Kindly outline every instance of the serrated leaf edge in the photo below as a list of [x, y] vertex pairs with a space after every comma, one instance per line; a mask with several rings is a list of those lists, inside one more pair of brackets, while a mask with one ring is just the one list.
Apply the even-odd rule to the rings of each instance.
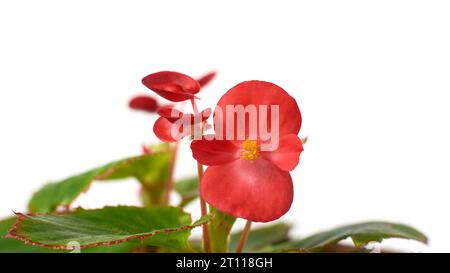
[[[25, 214], [17, 212], [13, 212], [17, 217], [16, 221], [4, 237], [5, 238], [10, 238], [19, 240], [29, 245], [43, 247], [51, 249], [62, 250], [72, 250], [72, 248], [66, 245], [51, 245], [43, 243], [33, 241], [26, 236], [18, 233], [21, 223], [30, 216], [47, 215], [61, 215], [74, 212], [73, 210], [69, 212], [41, 213], [32, 214], [34, 213]], [[178, 232], [194, 228], [202, 225], [209, 221], [210, 221], [211, 217], [207, 216], [199, 219], [192, 224], [176, 228], [156, 230], [143, 235], [131, 235], [125, 238], [119, 240], [115, 240], [106, 242], [102, 242], [80, 245], [81, 249], [94, 247], [101, 246], [109, 246], [127, 242], [134, 239], [138, 239], [142, 240], [160, 233], [165, 233]], [[84, 210], [81, 208], [77, 208], [79, 209]], [[180, 209], [175, 207], [173, 208]]]

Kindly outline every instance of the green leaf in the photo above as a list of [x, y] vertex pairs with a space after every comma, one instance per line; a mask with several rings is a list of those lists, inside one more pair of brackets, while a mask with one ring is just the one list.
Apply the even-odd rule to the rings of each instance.
[[152, 154], [145, 155], [119, 160], [88, 171], [78, 175], [70, 177], [58, 182], [48, 184], [34, 194], [28, 206], [31, 212], [38, 213], [46, 213], [54, 211], [57, 207], [70, 205], [78, 196], [81, 193], [87, 189], [92, 181], [97, 180], [101, 180], [120, 179], [130, 177], [135, 177], [147, 187], [151, 187], [154, 183], [167, 180], [169, 173], [169, 166], [171, 155], [169, 152], [161, 152]]
[[130, 241], [125, 243], [107, 246], [100, 246], [89, 248], [85, 248], [87, 249], [80, 250], [80, 253], [128, 253], [132, 252], [142, 246], [141, 242], [135, 241]]
[[[0, 221], [0, 253], [48, 253], [65, 252], [69, 252], [69, 250], [59, 250], [51, 249], [43, 247], [30, 245], [18, 240], [11, 238], [5, 238], [5, 237], [16, 221], [16, 217], [12, 217]], [[110, 246], [100, 246], [87, 249], [82, 252], [95, 253], [126, 253], [132, 251], [136, 248], [141, 246], [140, 242], [129, 242], [121, 244]]]
[[138, 180], [146, 184], [150, 184], [161, 181], [165, 181], [168, 177], [169, 171], [170, 153], [166, 152], [161, 152], [159, 153], [149, 154], [131, 158], [121, 160], [122, 164], [117, 168], [110, 173], [105, 176], [100, 178], [102, 180], [125, 179], [124, 178], [134, 177]]
[[[247, 238], [246, 243], [243, 250], [245, 252], [252, 252], [257, 251], [269, 246], [286, 241], [288, 238], [288, 233], [291, 227], [291, 226], [285, 223], [279, 223], [271, 225], [257, 228], [251, 230]], [[230, 249], [235, 250], [237, 246], [242, 235], [242, 232], [241, 232], [231, 234], [230, 245]]]
[[119, 207], [106, 207], [102, 209], [90, 210], [78, 209], [74, 211], [61, 214], [53, 214], [31, 215], [18, 214], [18, 221], [9, 232], [7, 237], [18, 239], [30, 244], [56, 249], [71, 249], [67, 245], [71, 242], [77, 242], [81, 248], [86, 248], [104, 245], [108, 246], [126, 242], [137, 242], [141, 240], [143, 245], [166, 247], [174, 249], [185, 249], [189, 247], [187, 242], [191, 229], [210, 220], [207, 216], [191, 224], [190, 215], [175, 207], [145, 208], [121, 206]]
[[[141, 192], [142, 201], [145, 206], [159, 206], [164, 205], [165, 201], [164, 198], [165, 184], [168, 180], [170, 175], [170, 167], [172, 154], [172, 150], [168, 150], [167, 142], [162, 145], [154, 145], [150, 147], [152, 152], [157, 151], [157, 153], [153, 153], [145, 156], [145, 159], [132, 162], [132, 164], [127, 164], [115, 171], [109, 176], [107, 178], [108, 180], [115, 179], [121, 179], [131, 177], [136, 178], [141, 184], [143, 188]], [[162, 152], [163, 148], [166, 152]]]
[[45, 248], [38, 247], [26, 244], [21, 241], [10, 238], [5, 238], [5, 236], [8, 232], [8, 230], [12, 227], [16, 220], [15, 216], [12, 218], [8, 218], [0, 221], [0, 253], [34, 253], [49, 252], [53, 251]]
[[270, 249], [272, 251], [282, 251], [298, 249], [317, 249], [332, 245], [350, 236], [357, 247], [361, 247], [366, 245], [371, 242], [380, 242], [384, 239], [389, 238], [400, 238], [416, 240], [427, 244], [427, 237], [422, 233], [412, 227], [400, 224], [384, 222], [366, 222], [363, 223], [348, 225], [337, 228], [310, 236], [302, 240], [284, 243], [277, 245]]
[[199, 193], [198, 184], [198, 177], [196, 176], [194, 177], [186, 178], [175, 182], [174, 188], [177, 193], [181, 196], [181, 201], [179, 205], [180, 207], [184, 207], [185, 206], [189, 203], [197, 198], [198, 198]]

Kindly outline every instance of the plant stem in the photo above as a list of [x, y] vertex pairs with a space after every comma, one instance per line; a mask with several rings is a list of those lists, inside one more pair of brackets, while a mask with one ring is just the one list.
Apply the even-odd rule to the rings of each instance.
[[170, 204], [170, 195], [173, 189], [174, 179], [174, 173], [175, 165], [177, 157], [177, 153], [179, 145], [179, 142], [176, 142], [175, 145], [172, 150], [172, 158], [171, 158], [168, 181], [167, 180], [165, 184], [163, 204], [168, 205]]
[[230, 232], [235, 222], [236, 218], [232, 216], [226, 214], [218, 210], [210, 205], [209, 208], [209, 212], [212, 217], [208, 223], [208, 227], [210, 239], [210, 245], [212, 253], [227, 253], [228, 251], [230, 235]]
[[243, 249], [248, 236], [249, 232], [250, 231], [252, 222], [249, 220], [247, 220], [246, 224], [243, 231], [238, 245], [236, 249], [236, 253], [238, 253], [242, 252]]
[[194, 98], [193, 98], [189, 101], [191, 101], [191, 103], [193, 110], [194, 114], [198, 114], [198, 109]]
[[[202, 225], [204, 251], [208, 253], [209, 252], [211, 252], [210, 239], [208, 227], [207, 223], [206, 223]], [[206, 203], [200, 195], [201, 214], [203, 218], [207, 213], [207, 208]], [[203, 165], [197, 162], [198, 175], [199, 183], [199, 187], [200, 189], [201, 178], [202, 180], [203, 174]]]
[[[203, 241], [204, 251], [208, 253], [209, 252], [211, 252], [211, 249], [209, 232], [207, 223], [206, 223], [202, 225]], [[202, 217], [206, 215], [207, 213], [207, 208], [206, 203], [203, 199], [199, 193], [200, 204], [201, 208], [201, 215]], [[201, 165], [198, 161], [197, 163], [198, 178], [199, 184], [199, 188], [200, 190], [200, 185], [203, 175], [203, 165]], [[191, 99], [191, 103], [193, 110], [194, 114], [198, 114], [198, 109], [196, 104], [195, 99]]]

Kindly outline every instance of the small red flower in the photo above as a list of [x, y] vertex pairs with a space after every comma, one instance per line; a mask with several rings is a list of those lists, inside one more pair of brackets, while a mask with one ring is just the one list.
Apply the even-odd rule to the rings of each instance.
[[196, 93], [200, 92], [200, 84], [194, 79], [184, 74], [176, 72], [167, 71], [163, 71], [148, 75], [142, 79], [142, 83], [148, 88], [152, 90], [162, 97], [174, 102], [178, 102], [183, 101], [194, 98]]
[[159, 108], [158, 113], [160, 116], [157, 120], [154, 125], [153, 130], [155, 134], [161, 141], [166, 142], [176, 142], [187, 136], [192, 134], [194, 125], [200, 123], [203, 125], [211, 114], [211, 109], [209, 108], [206, 109], [197, 114], [190, 114], [184, 113], [170, 106]]
[[[201, 140], [194, 140], [191, 144], [193, 156], [200, 163], [209, 166], [203, 176], [200, 189], [201, 195], [209, 204], [230, 215], [258, 222], [266, 222], [276, 220], [287, 212], [292, 204], [293, 196], [293, 187], [290, 173], [297, 165], [299, 161], [299, 156], [303, 149], [302, 143], [298, 136], [302, 121], [301, 114], [295, 99], [281, 88], [274, 84], [260, 81], [248, 81], [237, 85], [228, 91], [219, 101], [216, 110], [221, 109], [224, 115], [218, 115], [215, 111], [214, 122], [216, 135], [214, 140], [207, 140], [208, 136]], [[240, 116], [236, 113], [231, 113], [234, 120], [231, 127], [231, 120], [227, 119], [228, 106], [240, 106], [244, 107], [253, 105], [257, 108], [268, 109], [266, 116], [256, 111], [258, 129], [254, 137], [250, 139], [252, 129], [249, 120], [249, 116]], [[278, 108], [278, 147], [274, 150], [262, 150], [261, 146], [271, 140], [264, 137], [259, 130], [261, 126], [272, 129], [272, 108]], [[232, 139], [218, 140], [217, 135], [222, 124], [226, 129], [222, 130], [224, 135], [228, 130], [227, 124], [235, 131]], [[242, 129], [246, 138], [236, 141], [238, 129]], [[239, 121], [245, 120], [244, 128], [237, 125]]]
[[129, 101], [129, 106], [131, 109], [148, 112], [151, 113], [155, 113], [159, 107], [158, 102], [155, 98], [149, 96], [143, 95], [139, 96], [137, 96], [133, 98]]

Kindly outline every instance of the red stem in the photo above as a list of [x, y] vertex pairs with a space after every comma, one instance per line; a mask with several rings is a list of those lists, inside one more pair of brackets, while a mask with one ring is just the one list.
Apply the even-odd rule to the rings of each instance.
[[247, 220], [245, 227], [243, 231], [238, 245], [236, 250], [236, 254], [237, 253], [243, 252], [242, 251], [245, 245], [245, 243], [247, 239], [251, 226], [252, 221]]
[[[206, 223], [202, 225], [203, 239], [204, 251], [208, 253], [211, 252], [210, 238], [207, 223]], [[202, 197], [200, 196], [199, 200], [200, 198], [201, 213], [202, 217], [206, 215], [207, 213], [207, 207], [206, 203]], [[203, 176], [203, 165], [202, 165], [198, 163], [197, 164], [199, 183], [199, 185]], [[200, 189], [200, 184], [199, 187]]]
[[[211, 252], [211, 249], [209, 232], [207, 223], [206, 223], [202, 225], [203, 241], [204, 251], [208, 253], [209, 252]], [[201, 212], [202, 217], [206, 215], [207, 213], [207, 207], [206, 203], [199, 193], [200, 200]], [[200, 190], [200, 185], [203, 175], [203, 165], [201, 165], [198, 161], [197, 163], [197, 167], [199, 183], [199, 188]], [[198, 114], [198, 109], [194, 99], [191, 99], [191, 102], [194, 114]]]

